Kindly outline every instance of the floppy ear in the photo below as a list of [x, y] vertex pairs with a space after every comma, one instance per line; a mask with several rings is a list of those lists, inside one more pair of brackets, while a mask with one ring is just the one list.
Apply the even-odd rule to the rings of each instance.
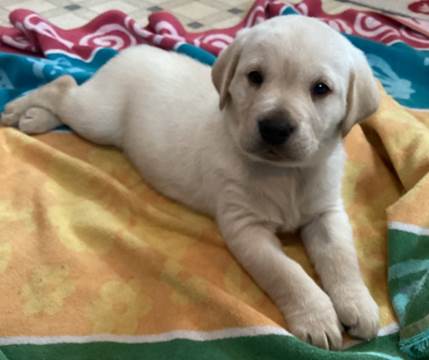
[[242, 37], [240, 36], [225, 49], [222, 52], [215, 63], [212, 69], [211, 76], [212, 74], [212, 81], [219, 94], [220, 99], [219, 104], [221, 111], [225, 106], [229, 97], [229, 87], [239, 61], [242, 45]]
[[347, 111], [346, 116], [342, 123], [342, 135], [344, 136], [349, 132], [353, 125], [366, 118], [377, 110], [379, 103], [380, 94], [374, 77], [371, 69], [363, 53], [357, 49], [353, 49], [352, 57], [352, 70], [350, 76], [348, 93], [347, 98]]

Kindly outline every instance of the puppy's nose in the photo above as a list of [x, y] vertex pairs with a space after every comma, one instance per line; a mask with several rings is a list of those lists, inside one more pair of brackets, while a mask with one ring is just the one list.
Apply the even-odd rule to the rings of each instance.
[[258, 121], [258, 126], [260, 134], [265, 143], [272, 145], [281, 145], [285, 143], [296, 128], [288, 122], [289, 121], [270, 118]]

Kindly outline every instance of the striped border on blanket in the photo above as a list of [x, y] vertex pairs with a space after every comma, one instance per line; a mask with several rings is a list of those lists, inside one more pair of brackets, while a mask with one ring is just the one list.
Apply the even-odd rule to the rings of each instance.
[[331, 352], [314, 347], [295, 338], [282, 328], [268, 326], [226, 329], [215, 331], [175, 331], [156, 335], [142, 336], [99, 335], [89, 336], [22, 337], [0, 337], [0, 360], [42, 359], [46, 360], [73, 359], [83, 360], [88, 359], [119, 359], [123, 360], [132, 359], [173, 359], [177, 360], [208, 359], [222, 360], [231, 359], [246, 359], [250, 360], [286, 358], [299, 359], [332, 359], [360, 359], [378, 359], [397, 360], [402, 359], [397, 348], [398, 337], [396, 324], [392, 324], [381, 330], [379, 337], [368, 343], [359, 344], [341, 352]]
[[413, 358], [424, 359], [429, 359], [429, 313], [423, 313], [429, 302], [429, 260], [428, 256], [429, 244], [429, 228], [394, 221], [388, 223], [388, 237], [389, 259], [388, 279], [393, 305], [399, 319], [401, 328], [399, 345], [401, 350]]

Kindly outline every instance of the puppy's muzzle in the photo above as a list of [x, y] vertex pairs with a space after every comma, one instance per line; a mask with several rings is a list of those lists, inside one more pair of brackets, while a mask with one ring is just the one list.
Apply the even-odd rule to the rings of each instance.
[[291, 135], [295, 131], [295, 127], [286, 119], [283, 117], [272, 116], [274, 117], [270, 117], [264, 118], [258, 121], [258, 127], [260, 135], [263, 141], [267, 144], [272, 146], [276, 146], [285, 144]]

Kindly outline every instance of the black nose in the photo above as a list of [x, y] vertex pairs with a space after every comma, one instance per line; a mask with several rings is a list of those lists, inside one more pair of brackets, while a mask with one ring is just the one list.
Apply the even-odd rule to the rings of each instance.
[[265, 119], [258, 122], [258, 126], [260, 134], [264, 142], [270, 145], [280, 145], [285, 143], [288, 139], [295, 129], [289, 122], [283, 119], [282, 120], [273, 118]]

